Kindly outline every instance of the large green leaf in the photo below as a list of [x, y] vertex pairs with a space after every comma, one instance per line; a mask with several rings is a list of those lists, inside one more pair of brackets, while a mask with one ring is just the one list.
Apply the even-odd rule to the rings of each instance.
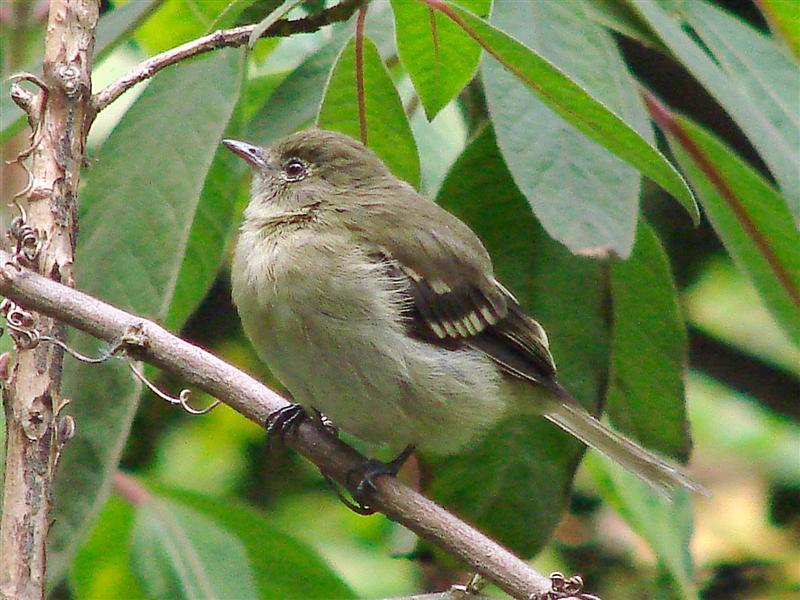
[[796, 59], [800, 59], [800, 14], [794, 2], [783, 0], [759, 0], [758, 5], [768, 22], [775, 35], [782, 39], [790, 50], [794, 55]]
[[618, 465], [598, 456], [589, 456], [586, 462], [595, 479], [604, 499], [623, 517], [630, 527], [646, 541], [656, 556], [661, 570], [667, 572], [671, 592], [656, 597], [681, 598], [687, 600], [695, 600], [699, 598], [693, 579], [692, 561], [689, 547], [693, 530], [693, 515], [690, 493], [684, 489], [677, 490], [672, 500], [668, 500], [655, 493], [644, 483]]
[[[576, 252], [598, 249], [610, 250], [626, 258], [630, 254], [636, 230], [641, 179], [637, 170], [588, 138], [567, 121], [558, 116], [546, 103], [496, 61], [485, 61], [483, 71], [487, 102], [500, 149], [519, 188], [526, 196], [539, 220], [550, 235]], [[496, 0], [491, 22], [555, 65], [628, 122], [651, 144], [654, 138], [648, 115], [611, 34], [586, 15], [583, 1], [518, 3], [511, 0]]]
[[123, 598], [130, 600], [147, 598], [129, 568], [129, 546], [135, 511], [131, 505], [114, 496], [110, 496], [100, 513], [97, 524], [87, 542], [76, 555], [70, 567], [69, 576], [70, 590], [77, 600]]
[[[604, 310], [605, 285], [602, 265], [590, 259], [575, 256], [550, 238], [535, 221], [522, 194], [517, 190], [499, 152], [491, 128], [486, 128], [472, 141], [450, 171], [437, 198], [440, 203], [470, 225], [482, 239], [493, 258], [497, 276], [548, 331], [562, 383], [589, 407], [597, 407], [601, 398], [608, 358], [608, 334]], [[565, 507], [571, 481], [583, 449], [581, 444], [543, 419], [514, 416], [496, 427], [472, 449], [455, 456], [434, 461], [432, 495], [447, 506], [525, 556], [534, 554], [547, 542]]]
[[636, 13], [626, 4], [625, 0], [592, 0], [585, 3], [584, 8], [589, 16], [610, 29], [634, 39], [646, 46], [662, 48], [660, 42]]
[[708, 91], [735, 121], [758, 151], [781, 186], [796, 219], [800, 219], [800, 134], [798, 130], [797, 99], [800, 95], [800, 72], [774, 43], [732, 18], [699, 4], [690, 3], [682, 9], [692, 16], [691, 22], [698, 32], [714, 44], [711, 49], [719, 63], [714, 61], [693, 38], [682, 29], [680, 24], [655, 2], [633, 2], [632, 5], [646, 21], [672, 53]]
[[[317, 116], [327, 82], [332, 68], [352, 33], [352, 22], [332, 26], [330, 39], [314, 53], [305, 58], [301, 64], [287, 76], [269, 97], [266, 102], [252, 117], [247, 126], [247, 139], [262, 145], [267, 145], [276, 139], [312, 124]], [[370, 7], [365, 28], [368, 35], [375, 41], [383, 56], [394, 54], [390, 13], [383, 4], [374, 4]]]
[[256, 112], [247, 125], [247, 138], [257, 144], [266, 145], [277, 139], [312, 123], [318, 113], [325, 86], [332, 67], [350, 35], [341, 31], [334, 34], [331, 40], [301, 63], [274, 91], [261, 109]]
[[215, 500], [195, 494], [172, 489], [158, 488], [159, 494], [202, 514], [236, 537], [244, 547], [252, 564], [261, 599], [279, 599], [334, 598], [338, 599], [353, 598], [354, 594], [341, 580], [324, 560], [310, 547], [270, 525], [263, 515], [244, 506]]
[[[475, 73], [480, 57], [481, 47], [452, 21], [423, 3], [404, 0], [392, 0], [399, 56], [414, 85], [428, 119], [432, 120], [441, 109], [454, 98]], [[461, 5], [483, 18], [488, 17], [492, 0], [462, 0]]]
[[233, 0], [167, 0], [159, 10], [137, 31], [136, 39], [152, 54], [164, 51], [216, 29], [231, 25], [239, 14], [246, 8], [245, 3]]
[[[81, 195], [80, 213], [81, 230], [76, 259], [76, 276], [79, 287], [119, 307], [160, 321], [167, 318], [208, 171], [239, 95], [243, 63], [241, 50], [224, 50], [158, 74], [120, 122], [102, 148]], [[78, 423], [77, 435], [66, 448], [57, 480], [55, 516], [48, 563], [51, 584], [55, 583], [104, 499], [110, 475], [115, 471], [136, 408], [139, 389], [123, 365], [97, 366], [71, 363], [65, 370], [64, 395], [73, 400], [71, 411]], [[97, 351], [100, 344], [81, 335], [72, 340], [87, 352]]]
[[775, 131], [782, 136], [785, 144], [793, 152], [786, 158], [794, 165], [781, 168], [774, 167], [776, 176], [783, 191], [793, 202], [790, 207], [796, 219], [800, 220], [800, 70], [797, 63], [771, 39], [729, 14], [701, 0], [696, 0], [686, 4], [684, 11], [692, 27], [712, 53], [722, 69], [744, 97], [749, 98]]
[[549, 107], [588, 137], [606, 148], [639, 170], [672, 195], [687, 209], [694, 219], [698, 218], [697, 208], [691, 192], [683, 179], [670, 163], [630, 125], [549, 61], [517, 40], [471, 13], [448, 1], [442, 0], [422, 0], [428, 4], [444, 12], [460, 23], [467, 33], [482, 45], [487, 52], [536, 93]]
[[[697, 192], [708, 218], [739, 269], [747, 275], [782, 328], [795, 343], [800, 343], [800, 236], [782, 196], [761, 176], [714, 136], [686, 118], [677, 117], [677, 125], [701, 154], [707, 167], [713, 170], [715, 180], [711, 179], [693, 156], [675, 138], [670, 138], [670, 145]], [[720, 185], [731, 194], [721, 192]]]
[[[110, 12], [101, 17], [98, 23], [93, 63], [97, 64], [105, 56], [134, 29], [152, 13], [164, 0], [137, 0]], [[0, 141], [4, 141], [9, 136], [16, 132], [23, 123], [24, 115], [10, 99], [10, 82], [4, 77], [0, 84]], [[42, 70], [42, 63], [30, 66], [23, 70], [36, 74], [40, 74]]]
[[612, 423], [647, 447], [687, 460], [690, 448], [685, 403], [684, 381], [687, 359], [688, 338], [667, 255], [655, 233], [647, 223], [641, 221], [632, 255], [628, 260], [614, 262], [611, 272], [611, 286], [613, 305], [613, 327], [610, 376], [606, 408]]
[[[254, 8], [263, 10], [265, 15], [272, 11], [273, 7], [278, 5], [281, 0], [228, 0], [226, 6], [217, 15], [209, 27], [207, 31], [218, 29], [227, 28], [239, 23], [246, 18], [245, 12]], [[244, 21], [248, 23], [251, 21]]]
[[[176, 279], [169, 310], [164, 323], [167, 328], [177, 331], [200, 304], [214, 281], [222, 264], [227, 243], [235, 229], [239, 195], [243, 191], [242, 178], [246, 165], [223, 147], [217, 151], [210, 168], [195, 213], [183, 255], [183, 260]], [[228, 127], [225, 134], [237, 138], [241, 127]]]
[[365, 107], [366, 132], [361, 131], [359, 113], [359, 95], [356, 70], [356, 38], [350, 40], [339, 55], [326, 87], [317, 122], [318, 127], [343, 132], [356, 139], [365, 138], [368, 146], [380, 156], [395, 175], [417, 187], [419, 186], [420, 172], [419, 160], [415, 141], [398, 93], [374, 43], [367, 37], [363, 40], [363, 100]]
[[179, 503], [153, 498], [138, 507], [132, 535], [132, 567], [139, 583], [151, 599], [197, 599], [234, 598], [238, 600], [255, 599], [259, 597], [252, 565], [243, 544], [231, 533], [203, 514]]

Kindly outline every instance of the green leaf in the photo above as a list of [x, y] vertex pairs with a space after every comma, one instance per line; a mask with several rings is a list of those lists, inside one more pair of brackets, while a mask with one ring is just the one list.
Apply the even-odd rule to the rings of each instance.
[[153, 16], [137, 31], [136, 38], [151, 54], [159, 53], [212, 31], [232, 24], [238, 15], [246, 6], [235, 6], [229, 10], [230, 0], [167, 0]]
[[[264, 104], [253, 116], [246, 127], [247, 139], [262, 145], [267, 145], [281, 137], [308, 126], [316, 119], [331, 70], [346, 43], [351, 38], [352, 22], [332, 26], [330, 40], [308, 57], [293, 71], [285, 78]], [[382, 51], [388, 54], [395, 53], [391, 46], [391, 16], [385, 5], [373, 3], [367, 16], [366, 31]]]
[[[168, 314], [163, 324], [170, 330], [179, 331], [189, 317], [197, 308], [214, 282], [223, 263], [226, 246], [236, 227], [240, 194], [243, 190], [242, 179], [246, 166], [226, 149], [220, 148], [215, 156], [210, 168], [197, 206], [173, 292]], [[237, 137], [239, 128], [227, 129], [226, 135]]]
[[[780, 184], [796, 219], [800, 219], [800, 133], [798, 127], [797, 99], [800, 95], [800, 73], [774, 43], [732, 18], [696, 3], [688, 3], [683, 10], [692, 16], [691, 22], [699, 34], [715, 45], [711, 47], [720, 66], [681, 28], [680, 24], [654, 2], [635, 2], [631, 4], [649, 24], [672, 53], [707, 90], [725, 110], [748, 137]], [[730, 47], [733, 42], [738, 48]]]
[[258, 23], [249, 36], [248, 45], [251, 49], [264, 32], [296, 6], [304, 0], [283, 0], [270, 10], [264, 18]]
[[790, 207], [796, 219], [800, 220], [800, 114], [798, 102], [800, 98], [800, 71], [796, 62], [770, 38], [762, 34], [740, 20], [700, 0], [686, 4], [684, 11], [692, 27], [713, 54], [722, 69], [740, 93], [752, 102], [775, 133], [783, 137], [784, 146], [792, 151], [785, 158], [789, 165], [770, 163], [783, 191], [793, 202]]
[[78, 600], [86, 600], [102, 598], [124, 598], [128, 600], [147, 598], [129, 568], [129, 547], [135, 508], [112, 495], [106, 502], [100, 514], [96, 525], [89, 539], [76, 555], [70, 567], [69, 578], [70, 590]]
[[200, 513], [236, 537], [244, 547], [252, 564], [261, 600], [280, 599], [333, 598], [342, 599], [355, 597], [353, 593], [342, 581], [331, 568], [312, 548], [270, 525], [263, 515], [244, 506], [215, 500], [195, 494], [160, 487], [159, 493]]
[[239, 14], [234, 24], [237, 25], [247, 25], [256, 23], [275, 10], [284, 0], [246, 0], [249, 5], [243, 10]]
[[251, 563], [243, 545], [235, 536], [201, 513], [177, 503], [154, 498], [138, 507], [132, 535], [132, 568], [140, 584], [150, 598], [162, 599], [199, 598], [234, 598], [241, 600], [259, 597]]
[[631, 528], [645, 540], [657, 556], [659, 566], [669, 574], [674, 588], [682, 599], [695, 600], [699, 598], [693, 579], [692, 561], [689, 546], [693, 530], [693, 517], [690, 493], [685, 489], [676, 490], [672, 501], [665, 499], [654, 492], [645, 484], [616, 464], [599, 456], [589, 456], [585, 462], [594, 476], [602, 496], [625, 520]]
[[760, 0], [757, 5], [766, 18], [775, 35], [783, 40], [785, 44], [793, 54], [796, 59], [800, 59], [800, 14], [793, 2], [788, 2], [784, 0]]
[[[218, 14], [208, 28], [208, 32], [218, 29], [227, 28], [239, 23], [245, 12], [252, 7], [259, 0], [228, 0], [228, 4]], [[276, 4], [281, 0], [268, 0], [269, 5]]]
[[[630, 254], [636, 230], [641, 179], [637, 170], [588, 138], [552, 110], [524, 84], [495, 61], [486, 61], [483, 68], [486, 98], [500, 149], [517, 185], [527, 198], [539, 220], [550, 235], [577, 253], [602, 249], [626, 257]], [[555, 65], [595, 97], [624, 118], [652, 145], [654, 138], [648, 115], [626, 66], [610, 33], [586, 16], [583, 1], [522, 3], [504, 0], [497, 0], [492, 15], [492, 23]]]
[[628, 260], [613, 263], [611, 271], [611, 288], [613, 304], [613, 326], [610, 376], [606, 410], [612, 422], [622, 431], [630, 435], [647, 447], [684, 460], [688, 459], [690, 443], [685, 405], [684, 381], [686, 368], [688, 338], [667, 255], [656, 234], [647, 223], [641, 221], [632, 255]]
[[600, 144], [639, 170], [672, 195], [683, 205], [694, 219], [698, 218], [697, 208], [690, 190], [680, 175], [668, 161], [631, 126], [550, 62], [512, 37], [471, 13], [448, 1], [442, 0], [422, 0], [445, 13], [459, 23], [484, 49], [536, 93], [548, 106], [592, 140]]
[[[714, 173], [717, 185], [698, 164], [696, 157], [690, 154], [674, 138], [670, 138], [670, 144], [676, 157], [696, 190], [709, 220], [739, 269], [749, 278], [771, 312], [787, 334], [796, 344], [800, 344], [800, 236], [783, 198], [765, 179], [714, 136], [686, 118], [677, 117], [677, 125], [697, 148]], [[732, 194], [722, 193], [718, 186], [719, 181]]]
[[[380, 156], [395, 175], [418, 188], [420, 177], [420, 165], [415, 141], [398, 93], [374, 43], [366, 36], [363, 41], [363, 88], [366, 122], [366, 135], [367, 145]], [[359, 116], [359, 96], [356, 73], [356, 41], [354, 37], [347, 44], [338, 57], [327, 84], [317, 120], [317, 127], [343, 132], [356, 139], [361, 139]]]
[[[164, 0], [138, 0], [129, 3], [102, 16], [98, 22], [97, 35], [95, 44], [94, 59], [95, 65], [105, 56], [132, 31], [142, 23]], [[14, 104], [9, 95], [11, 83], [4, 77], [0, 85], [0, 142], [17, 132], [24, 122], [24, 116], [21, 110]], [[31, 65], [24, 70], [35, 74], [39, 74], [43, 71], [41, 62], [35, 65]]]
[[[413, 83], [429, 120], [433, 119], [444, 106], [449, 103], [474, 76], [480, 57], [480, 46], [453, 22], [432, 8], [421, 3], [404, 0], [392, 0], [391, 4], [395, 19], [397, 46], [400, 58]], [[461, 5], [483, 18], [487, 17], [491, 8], [491, 0], [462, 0]]]
[[[158, 74], [124, 116], [101, 149], [81, 194], [80, 213], [81, 230], [75, 263], [77, 284], [84, 290], [126, 310], [157, 320], [166, 320], [180, 272], [201, 195], [212, 160], [238, 98], [243, 66], [241, 50], [223, 50]], [[110, 476], [115, 470], [136, 409], [139, 390], [128, 370], [115, 360], [112, 365], [69, 364], [64, 373], [64, 394], [73, 400], [70, 409], [79, 425], [77, 434], [66, 448], [57, 479], [55, 518], [48, 564], [51, 583], [56, 583], [87, 528], [102, 504]], [[100, 344], [82, 335], [71, 341], [90, 353], [97, 352]]]
[[663, 47], [658, 39], [637, 14], [626, 4], [625, 0], [592, 0], [584, 3], [584, 8], [589, 16], [601, 24], [619, 33], [636, 40], [646, 46], [662, 49]]
[[[522, 194], [517, 190], [497, 148], [492, 129], [486, 128], [472, 141], [450, 171], [436, 200], [467, 223], [481, 238], [493, 258], [497, 277], [516, 295], [524, 306], [548, 331], [562, 383], [589, 407], [597, 407], [601, 398], [608, 360], [608, 334], [604, 309], [604, 269], [597, 261], [573, 255], [550, 238], [535, 221]], [[574, 473], [584, 446], [543, 419], [514, 416], [487, 433], [486, 437], [472, 449], [455, 456], [435, 460], [431, 492], [436, 499], [519, 553], [529, 557], [543, 547], [562, 516]], [[537, 402], [532, 392], [531, 402]]]
[[326, 83], [333, 65], [351, 34], [340, 31], [335, 34], [330, 41], [300, 64], [275, 90], [261, 109], [256, 112], [246, 127], [247, 138], [258, 144], [265, 145], [306, 126], [314, 120], [318, 112]]

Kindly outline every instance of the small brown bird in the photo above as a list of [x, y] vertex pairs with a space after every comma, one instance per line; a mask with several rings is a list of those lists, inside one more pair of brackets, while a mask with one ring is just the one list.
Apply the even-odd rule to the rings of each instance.
[[[676, 484], [699, 492], [703, 489], [680, 466], [634, 443], [592, 417], [558, 382], [545, 331], [494, 276], [490, 257], [477, 236], [461, 221], [395, 177], [372, 151], [344, 134], [312, 129], [288, 136], [266, 149], [230, 139], [223, 143], [253, 168], [251, 199], [245, 211], [232, 266], [233, 296], [246, 332], [260, 356], [291, 393], [300, 406], [280, 416], [283, 425], [305, 415], [305, 411], [320, 410], [341, 429], [368, 442], [440, 454], [453, 453], [476, 441], [500, 419], [519, 413], [538, 413], [626, 468], [666, 496]], [[394, 471], [407, 452], [386, 469]]]

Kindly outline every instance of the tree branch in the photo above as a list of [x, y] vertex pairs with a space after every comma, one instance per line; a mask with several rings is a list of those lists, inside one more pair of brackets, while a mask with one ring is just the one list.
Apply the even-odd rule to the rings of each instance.
[[[93, 99], [93, 103], [95, 114], [100, 112], [126, 91], [138, 83], [150, 78], [159, 71], [169, 66], [198, 55], [225, 47], [238, 47], [247, 44], [251, 34], [258, 24], [254, 24], [225, 30], [219, 30], [203, 37], [193, 40], [145, 60], [134, 69], [96, 94]], [[325, 26], [349, 19], [367, 0], [342, 0], [339, 4], [303, 18], [293, 20], [285, 19], [278, 20], [263, 33], [261, 37], [286, 37], [294, 34], [314, 32]]]
[[[176, 375], [221, 400], [247, 418], [263, 427], [269, 414], [287, 405], [286, 400], [251, 377], [206, 351], [179, 338], [155, 323], [127, 313], [86, 294], [59, 284], [25, 269], [18, 269], [6, 263], [13, 257], [0, 251], [0, 279], [0, 293], [18, 304], [50, 316], [108, 342], [115, 343], [128, 338], [127, 353]], [[514, 597], [527, 599], [533, 594], [545, 594], [551, 590], [551, 581], [494, 541], [393, 477], [381, 477], [376, 482], [377, 492], [367, 498], [370, 505], [465, 563]], [[320, 471], [347, 488], [348, 474], [362, 466], [364, 458], [353, 449], [320, 429], [309, 420], [285, 436], [286, 443], [319, 467]]]
[[[16, 256], [7, 259], [25, 263], [54, 280], [73, 286], [73, 259], [77, 229], [76, 198], [90, 113], [92, 60], [99, 7], [97, 0], [51, 0], [41, 79], [29, 73], [16, 77], [35, 82], [40, 88], [37, 96], [15, 85], [11, 96], [27, 114], [33, 130], [30, 147], [17, 158], [18, 162], [30, 158], [30, 167], [25, 167], [29, 180], [21, 195], [27, 200], [27, 214], [21, 209], [10, 230], [16, 241]], [[46, 542], [49, 530], [53, 480], [62, 447], [74, 430], [71, 418], [58, 414], [68, 401], [60, 397], [63, 352], [56, 346], [41, 346], [27, 350], [21, 348], [9, 379], [3, 386], [3, 401], [6, 418], [6, 457], [2, 519], [0, 523], [0, 597], [20, 599], [42, 599], [44, 592], [46, 569]], [[66, 327], [50, 318], [33, 318], [36, 329], [55, 339], [63, 339]]]

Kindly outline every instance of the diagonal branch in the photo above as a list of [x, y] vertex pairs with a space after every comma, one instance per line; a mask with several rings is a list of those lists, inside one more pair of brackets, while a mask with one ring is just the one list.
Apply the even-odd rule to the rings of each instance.
[[[25, 269], [18, 270], [7, 263], [12, 256], [0, 251], [0, 279], [0, 293], [18, 304], [50, 316], [108, 342], [118, 342], [136, 332], [137, 344], [127, 347], [130, 354], [174, 374], [223, 401], [239, 413], [263, 427], [269, 414], [288, 405], [286, 400], [251, 377], [204, 350], [181, 339], [154, 323], [123, 311], [81, 292], [59, 284]], [[368, 497], [369, 504], [460, 560], [516, 598], [542, 597], [551, 590], [551, 580], [535, 571], [523, 561], [485, 535], [394, 478], [382, 477], [376, 481], [377, 492]], [[365, 458], [347, 445], [307, 421], [285, 437], [287, 443], [319, 467], [321, 471], [346, 487], [349, 474], [362, 465]]]
[[[160, 70], [194, 56], [226, 47], [239, 47], [247, 44], [252, 33], [259, 25], [254, 24], [234, 28], [216, 31], [210, 34], [193, 40], [145, 60], [131, 71], [96, 94], [93, 99], [94, 113], [99, 113], [126, 91], [138, 83], [150, 78]], [[342, 0], [340, 3], [309, 16], [294, 20], [280, 19], [264, 31], [261, 37], [285, 37], [301, 33], [311, 33], [331, 24], [348, 20], [367, 0]]]

